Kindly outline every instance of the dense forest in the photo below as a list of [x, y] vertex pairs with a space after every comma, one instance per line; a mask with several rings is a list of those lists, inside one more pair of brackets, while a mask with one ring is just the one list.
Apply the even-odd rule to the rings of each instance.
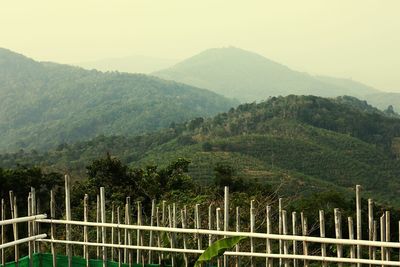
[[183, 122], [198, 116], [210, 116], [236, 105], [235, 101], [230, 100], [209, 91], [145, 75], [110, 72], [105, 73], [94, 70], [90, 71], [81, 68], [45, 62], [38, 62], [5, 49], [0, 49], [0, 151], [10, 151], [20, 149], [48, 149], [64, 142], [73, 142], [90, 139], [102, 134], [107, 135], [132, 135], [152, 131], [166, 127], [173, 123]]
[[334, 188], [339, 192], [346, 194], [357, 184], [362, 184], [367, 193], [374, 194], [378, 200], [395, 204], [400, 203], [397, 193], [400, 188], [397, 178], [400, 174], [399, 155], [400, 120], [397, 114], [390, 111], [383, 112], [353, 97], [342, 97], [331, 99], [312, 96], [292, 96], [285, 97], [273, 97], [262, 103], [244, 104], [211, 118], [199, 117], [180, 124], [171, 124], [169, 128], [151, 133], [131, 137], [123, 136], [99, 136], [89, 141], [74, 143], [63, 143], [54, 149], [43, 152], [32, 150], [22, 150], [16, 153], [1, 154], [0, 165], [9, 168], [19, 166], [39, 166], [48, 171], [72, 172], [76, 178], [85, 177], [85, 168], [90, 162], [107, 153], [118, 157], [124, 164], [141, 167], [152, 165], [166, 167], [168, 163], [180, 157], [189, 159], [188, 174], [197, 182], [208, 185], [215, 169], [219, 165], [232, 169], [232, 176], [241, 180], [258, 182], [279, 189], [282, 194], [291, 195], [294, 191], [305, 195]]

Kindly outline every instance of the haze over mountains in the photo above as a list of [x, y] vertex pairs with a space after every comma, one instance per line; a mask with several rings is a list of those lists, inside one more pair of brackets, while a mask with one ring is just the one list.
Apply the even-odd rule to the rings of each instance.
[[64, 142], [70, 142], [84, 140], [100, 135], [124, 134], [129, 135], [151, 131], [165, 127], [174, 122], [181, 122], [199, 116], [209, 116], [228, 109], [238, 103], [225, 98], [212, 92], [202, 89], [145, 75], [111, 72], [107, 73], [48, 62], [38, 62], [6, 49], [0, 49], [0, 150], [5, 151], [24, 148], [49, 148]]
[[354, 96], [366, 100], [370, 103], [384, 109], [391, 105], [398, 109], [400, 108], [400, 94], [394, 93], [386, 93], [372, 87], [353, 80], [323, 76], [315, 76], [293, 70], [283, 65], [268, 59], [258, 54], [234, 47], [229, 47], [225, 48], [215, 48], [206, 50], [169, 68], [155, 72], [152, 74], [164, 79], [173, 80], [202, 88], [206, 88], [228, 97], [232, 97], [244, 102], [248, 102], [264, 100], [271, 96], [295, 94], [300, 95], [314, 95], [328, 97], [347, 95]]

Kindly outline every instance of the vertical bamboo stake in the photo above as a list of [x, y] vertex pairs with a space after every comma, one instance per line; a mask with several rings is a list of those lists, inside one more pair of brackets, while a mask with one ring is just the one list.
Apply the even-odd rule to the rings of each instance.
[[[28, 244], [29, 266], [32, 267], [33, 265], [32, 257], [33, 251], [33, 241], [29, 241]], [[28, 216], [32, 216], [32, 210], [31, 212], [32, 206], [32, 195], [33, 194], [29, 193], [27, 201], [28, 207], [27, 207], [28, 209], [27, 214], [28, 212]], [[31, 237], [33, 228], [32, 226], [33, 222], [28, 221], [27, 225], [28, 227], [28, 236]]]
[[[383, 214], [380, 218], [380, 229], [381, 241], [384, 242], [385, 240], [385, 214]], [[381, 260], [384, 261], [385, 259], [385, 247], [382, 246], [381, 249]], [[384, 265], [381, 266], [384, 267]]]
[[[98, 194], [96, 197], [97, 202], [96, 203], [96, 222], [99, 223], [100, 221], [100, 197]], [[96, 229], [96, 242], [99, 243], [100, 243], [100, 238], [101, 240], [100, 233], [100, 227], [97, 226]], [[96, 259], [100, 259], [100, 248], [98, 245], [96, 248]]]
[[[162, 226], [160, 225], [159, 212], [159, 207], [156, 207], [156, 226], [158, 227]], [[157, 231], [157, 245], [160, 249], [161, 246], [161, 242], [160, 233], [161, 232]], [[158, 263], [160, 266], [161, 262], [161, 254], [162, 253], [158, 252]]]
[[[37, 209], [36, 211], [37, 206], [36, 205], [37, 201], [36, 196], [36, 191], [34, 187], [31, 187], [31, 193], [32, 197], [31, 206], [31, 211], [32, 215], [34, 215], [38, 214]], [[38, 233], [37, 225], [36, 222], [33, 222], [33, 235], [37, 235]], [[37, 251], [37, 245], [39, 245], [35, 242], [33, 244], [33, 248], [35, 254]]]
[[[399, 237], [399, 243], [400, 241], [400, 221], [398, 221]], [[400, 260], [400, 248], [399, 250], [399, 262]]]
[[[266, 208], [266, 218], [267, 230], [266, 228], [267, 234], [271, 234], [272, 233], [271, 214], [271, 206], [268, 205]], [[271, 242], [269, 238], [267, 238], [266, 241], [266, 252], [267, 254], [271, 254], [272, 250], [271, 246]], [[272, 267], [273, 265], [273, 259], [269, 258], [266, 258], [266, 266], [268, 267]]]
[[[282, 235], [282, 198], [279, 198], [278, 216], [279, 216], [278, 227], [278, 231], [279, 235]], [[279, 239], [279, 254], [282, 254], [282, 241], [283, 240]], [[283, 259], [279, 258], [279, 266], [281, 267], [282, 265], [282, 260]]]
[[[172, 210], [172, 226], [173, 228], [177, 228], [177, 222], [176, 209], [176, 205], [177, 204], [173, 203]], [[175, 249], [176, 245], [176, 233], [174, 233], [176, 232], [172, 233], [172, 238], [173, 246]], [[175, 253], [174, 254], [175, 256]]]
[[[169, 204], [168, 206], [168, 216], [169, 228], [171, 228], [173, 227], [172, 222], [173, 224], [172, 219], [171, 207]], [[172, 267], [173, 267], [177, 266], [175, 264], [175, 257], [173, 252], [171, 252], [171, 263]], [[173, 240], [173, 236], [174, 235], [170, 234], [170, 247], [173, 248], [174, 248]]]
[[[228, 231], [229, 229], [229, 188], [230, 187], [226, 186], [224, 188], [224, 231]], [[228, 260], [226, 255], [224, 255], [224, 267], [227, 267], [227, 260]], [[225, 238], [227, 237], [225, 236], [224, 236]]]
[[[302, 231], [302, 235], [304, 236], [308, 235], [308, 231], [307, 218], [305, 217], [303, 212], [300, 213], [301, 217]], [[308, 245], [306, 241], [303, 241], [303, 255], [308, 255]], [[308, 267], [309, 265], [307, 260], [304, 260], [304, 267]]]
[[[161, 216], [162, 214], [161, 221], [161, 226], [164, 227], [166, 226], [166, 218], [165, 220], [166, 216], [166, 201], [162, 201], [162, 212]], [[164, 259], [164, 255], [162, 251], [161, 254], [161, 260]], [[166, 245], [165, 243], [164, 245]]]
[[[111, 209], [111, 223], [114, 224], [115, 222], [115, 218], [114, 220], [115, 214], [115, 209], [114, 204], [113, 202]], [[115, 231], [114, 227], [111, 227], [111, 243], [112, 245], [116, 244], [114, 243], [115, 237]], [[115, 257], [114, 259], [114, 252], [115, 248], [113, 246], [111, 249], [111, 261], [114, 261]]]
[[[282, 227], [283, 235], [288, 235], [287, 215], [287, 214], [286, 210], [282, 210]], [[288, 253], [288, 241], [284, 240], [286, 241], [283, 241], [283, 251], [286, 256]], [[285, 267], [289, 267], [289, 263], [288, 259], [285, 259], [284, 261], [284, 265]]]
[[[236, 208], [236, 232], [240, 232], [240, 210], [238, 206]], [[239, 258], [239, 256], [235, 256], [235, 267], [239, 267], [240, 263]], [[240, 246], [238, 243], [236, 246], [236, 252], [239, 252], [240, 250]]]
[[[55, 219], [55, 195], [53, 190], [51, 190], [50, 193], [50, 215], [51, 219]], [[51, 245], [52, 261], [53, 267], [55, 267], [57, 266], [56, 251], [55, 245], [52, 241]], [[55, 238], [55, 224], [51, 223], [51, 239], [54, 240]]]
[[[137, 225], [141, 225], [142, 224], [141, 219], [142, 221], [142, 206], [140, 201], [137, 201]], [[139, 230], [137, 230], [136, 243], [138, 247], [141, 246], [141, 231]], [[141, 255], [142, 254], [140, 249], [137, 249], [136, 259], [136, 263], [140, 263]]]
[[[357, 232], [357, 240], [361, 240], [362, 238], [362, 231], [361, 212], [361, 187], [362, 186], [358, 185], [356, 187], [356, 214]], [[361, 250], [362, 249], [360, 245], [357, 245], [357, 259], [362, 259]], [[358, 262], [357, 266], [360, 267], [362, 266]]]
[[[341, 219], [341, 213], [338, 208], [335, 208], [334, 211], [335, 230], [335, 234], [337, 239], [341, 239], [342, 238]], [[343, 245], [339, 244], [337, 246], [337, 258], [339, 258], [339, 259], [343, 257]], [[338, 263], [338, 266], [343, 266], [343, 264], [342, 263]]]
[[[320, 230], [320, 236], [321, 238], [325, 238], [326, 237], [325, 230], [325, 221], [324, 210], [319, 210], [319, 214]], [[321, 243], [321, 255], [322, 257], [326, 257], [327, 256], [326, 251], [326, 245], [325, 243]], [[327, 267], [327, 262], [323, 261], [322, 264], [323, 267]]]
[[[70, 196], [70, 177], [69, 175], [65, 175], [65, 201], [66, 219], [67, 221], [71, 221], [71, 215]], [[66, 253], [68, 257], [68, 267], [72, 267], [72, 249], [71, 245], [67, 244], [66, 247]], [[71, 225], [67, 224], [66, 227], [66, 240], [69, 241], [71, 240]]]
[[[200, 229], [201, 228], [201, 224], [199, 210], [199, 206], [201, 205], [197, 204], [195, 206], [195, 219], [196, 229]], [[202, 249], [201, 238], [201, 237], [198, 233], [197, 235], [197, 239], [198, 249], [200, 250]]]
[[[386, 242], [390, 242], [390, 211], [386, 211], [385, 214], [385, 222], [386, 224], [385, 229], [386, 235], [385, 240]], [[390, 248], [386, 248], [386, 260], [389, 261], [390, 261]]]
[[[212, 230], [212, 220], [213, 206], [214, 205], [210, 204], [208, 210], [208, 229], [211, 230]], [[208, 246], [211, 246], [212, 242], [212, 236], [213, 235], [209, 234], [208, 239]]]
[[[218, 208], [216, 210], [216, 227], [217, 231], [221, 231], [221, 226], [220, 228], [221, 222], [221, 210], [222, 209]], [[217, 266], [220, 267], [222, 266], [221, 258], [219, 257], [218, 256], [217, 262]]]
[[[352, 240], [354, 239], [354, 228], [353, 221], [352, 217], [348, 217], [348, 225], [349, 239]], [[355, 258], [355, 255], [356, 253], [354, 245], [351, 245], [350, 248], [350, 256], [351, 258]], [[352, 264], [353, 267], [356, 264]]]
[[[88, 194], [85, 194], [84, 197], [84, 222], [88, 222], [88, 208], [89, 210], [88, 203], [88, 198], [89, 200]], [[84, 256], [86, 263], [86, 267], [89, 267], [89, 247], [86, 245], [84, 245]], [[88, 226], [84, 226], [84, 242], [89, 242], [88, 233]]]
[[[255, 215], [254, 200], [251, 200], [250, 205], [250, 232], [252, 233], [254, 232], [255, 224]], [[254, 251], [254, 241], [252, 237], [250, 239], [250, 250], [252, 254]], [[253, 257], [250, 257], [250, 263], [251, 267], [255, 266], [254, 265], [253, 261]]]
[[[186, 217], [187, 213], [186, 206], [183, 207], [185, 208], [181, 210], [181, 214], [182, 228], [185, 229], [186, 227]], [[187, 235], [183, 234], [183, 247], [185, 251], [187, 248], [186, 240], [186, 236]], [[185, 267], [188, 267], [188, 260], [187, 255], [185, 252], [183, 255], [184, 257]]]
[[[374, 222], [373, 213], [373, 203], [372, 199], [368, 199], [368, 240], [371, 241], [373, 240], [373, 220]], [[369, 259], [372, 259], [372, 247], [370, 246], [368, 247], [369, 255]], [[372, 265], [370, 264], [369, 266], [371, 267]]]
[[[42, 253], [43, 253], [42, 248], [41, 250], [42, 246], [40, 246], [40, 243], [36, 241], [35, 243], [34, 241], [34, 244], [37, 243], [34, 247], [36, 247], [37, 251], [37, 252]], [[35, 200], [37, 201], [37, 206], [36, 213], [38, 214], [42, 213], [41, 212], [40, 200], [39, 199]], [[37, 224], [36, 226], [36, 230], [37, 232], [35, 233], [39, 234], [41, 230], [40, 229], [40, 224], [35, 222], [31, 222], [34, 224], [36, 223]]]
[[[375, 219], [373, 222], [373, 241], [376, 241], [377, 239], [377, 222]], [[375, 260], [376, 260], [376, 247], [374, 246], [372, 250], [372, 259]]]
[[[14, 195], [13, 191], [9, 191], [10, 201], [11, 218], [13, 219], [17, 218], [15, 209], [16, 205], [15, 203], [16, 199]], [[19, 254], [19, 250], [18, 245], [15, 245], [14, 250], [14, 257], [16, 265], [18, 266]], [[17, 224], [15, 223], [13, 223], [13, 230], [14, 240], [18, 240], [18, 231]]]
[[[154, 226], [155, 210], [155, 201], [153, 198], [152, 203], [151, 209], [150, 226], [152, 227]], [[152, 247], [153, 245], [153, 231], [150, 231], [149, 236], [149, 247]], [[148, 253], [148, 262], [149, 264], [153, 263], [152, 255], [152, 251], [150, 250]]]
[[[104, 187], [100, 187], [100, 193], [101, 211], [101, 221], [102, 223], [106, 223], [106, 216], [105, 191]], [[106, 267], [107, 265], [107, 249], [104, 245], [102, 248], [102, 252], [103, 266]], [[107, 243], [106, 236], [106, 227], [102, 226], [101, 229], [102, 243], [105, 244]]]
[[[1, 200], [1, 220], [5, 220], [6, 219], [5, 212], [5, 203], [3, 197]], [[4, 225], [2, 225], [1, 228], [1, 244], [4, 244], [5, 242], [5, 238], [4, 236], [5, 232]], [[1, 249], [1, 262], [2, 266], [5, 266], [5, 250], [3, 249]]]
[[[122, 249], [120, 248], [118, 248], [118, 267], [121, 267], [122, 265]], [[121, 222], [120, 207], [119, 205], [117, 208], [117, 222], [118, 226], [122, 223]], [[121, 229], [118, 227], [117, 230], [118, 240], [118, 244], [121, 245], [122, 243], [121, 233]]]
[[[125, 224], [130, 225], [131, 223], [131, 199], [132, 198], [128, 197], [126, 199], [126, 205]], [[133, 264], [133, 252], [130, 248], [127, 252], [127, 258], [129, 267], [131, 267]], [[131, 230], [127, 230], [126, 234], [127, 242], [128, 246], [132, 245], [132, 234]]]
[[[292, 212], [292, 235], [295, 236], [297, 235], [297, 214], [296, 212]], [[297, 253], [297, 241], [293, 240], [293, 255], [296, 255]], [[297, 267], [298, 266], [297, 259], [293, 259], [293, 267]]]

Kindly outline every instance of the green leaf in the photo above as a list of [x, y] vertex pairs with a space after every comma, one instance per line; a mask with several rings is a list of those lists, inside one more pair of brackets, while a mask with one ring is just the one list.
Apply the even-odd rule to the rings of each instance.
[[195, 267], [200, 266], [202, 262], [211, 260], [215, 257], [223, 255], [223, 253], [227, 250], [231, 249], [235, 246], [242, 240], [248, 238], [246, 237], [236, 236], [234, 237], [230, 237], [221, 239], [216, 241], [207, 248], [200, 256], [197, 260], [195, 264]]

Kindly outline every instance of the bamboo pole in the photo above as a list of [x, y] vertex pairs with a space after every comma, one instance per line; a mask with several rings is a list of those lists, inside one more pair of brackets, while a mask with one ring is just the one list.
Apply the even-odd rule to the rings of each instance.
[[[14, 195], [13, 191], [9, 191], [10, 201], [10, 206], [12, 219], [14, 219], [18, 218], [18, 214], [16, 208], [16, 198]], [[19, 247], [17, 243], [14, 247], [14, 258], [16, 266], [20, 265], [19, 264]], [[13, 229], [14, 241], [17, 241], [18, 239], [18, 227], [16, 223], [13, 223]]]
[[[131, 198], [129, 197], [126, 198], [125, 215], [125, 224], [130, 225], [131, 225]], [[133, 265], [133, 252], [130, 248], [125, 254], [126, 259], [129, 266], [130, 267]], [[130, 230], [129, 230], [125, 232], [125, 235], [126, 241], [129, 246], [132, 245], [132, 234]]]
[[[287, 214], [286, 210], [282, 210], [282, 230], [284, 235], [288, 235], [288, 229], [287, 218]], [[283, 251], [285, 255], [289, 254], [288, 247], [288, 241], [284, 240], [286, 241], [283, 241]], [[288, 260], [284, 260], [284, 265], [285, 267], [289, 267], [289, 262]]]
[[[211, 203], [208, 208], [208, 229], [211, 230], [212, 230], [212, 220], [213, 206]], [[208, 246], [211, 246], [212, 242], [212, 235], [210, 235], [212, 234], [208, 235]]]
[[[35, 188], [33, 187], [31, 187], [31, 196], [32, 194], [31, 209], [32, 215], [37, 215], [38, 213], [36, 203], [37, 203], [36, 192]], [[37, 226], [39, 225], [35, 223], [37, 222], [33, 222], [33, 235], [37, 235], [38, 233], [38, 231]], [[37, 245], [39, 245], [35, 242], [33, 244], [33, 248], [35, 254], [37, 251]]]
[[[373, 226], [374, 222], [373, 211], [373, 201], [372, 199], [368, 199], [368, 240], [371, 241], [373, 240]], [[369, 259], [372, 259], [372, 253], [373, 247], [370, 246], [368, 247]], [[372, 267], [372, 265], [368, 265], [371, 267]]]
[[[183, 207], [185, 208], [181, 210], [181, 214], [182, 228], [185, 229], [186, 229], [186, 223], [187, 217], [186, 219], [187, 213], [186, 206]], [[186, 236], [187, 235], [183, 234], [183, 247], [185, 251], [187, 249]], [[183, 254], [184, 257], [185, 267], [188, 267], [188, 258], [186, 253]]]
[[[334, 211], [335, 229], [335, 235], [337, 239], [342, 239], [342, 235], [341, 218], [341, 213], [338, 208], [335, 208]], [[337, 246], [337, 256], [339, 259], [343, 257], [343, 245], [339, 244]], [[338, 263], [338, 267], [342, 266], [342, 263]]]
[[[385, 232], [385, 214], [383, 214], [380, 218], [380, 229], [381, 241], [386, 241], [385, 238], [386, 237]], [[381, 246], [381, 261], [385, 261], [385, 247]], [[383, 267], [384, 267], [383, 263], [382, 266]]]
[[[3, 197], [1, 200], [1, 219], [3, 222], [6, 218], [5, 213], [5, 203]], [[4, 237], [5, 231], [5, 226], [3, 225], [1, 225], [1, 244], [4, 244], [5, 242], [5, 235]], [[2, 266], [5, 266], [5, 250], [3, 249], [1, 249], [1, 262]]]
[[[88, 194], [85, 194], [84, 197], [84, 221], [87, 222], [88, 220], [88, 212], [89, 208], [88, 205], [88, 201], [89, 197]], [[89, 267], [89, 248], [86, 244], [84, 247], [84, 256], [86, 263], [86, 267]], [[83, 231], [84, 231], [84, 238], [85, 242], [89, 242], [88, 233], [88, 228], [85, 224]]]
[[[361, 187], [360, 185], [356, 185], [356, 213], [357, 233], [357, 240], [362, 240], [362, 230], [361, 211]], [[357, 259], [361, 259], [362, 257], [362, 247], [359, 245], [357, 245]], [[361, 264], [357, 264], [358, 267], [361, 267]]]
[[[250, 205], [250, 232], [253, 233], [255, 228], [255, 215], [254, 200], [251, 200]], [[253, 253], [254, 253], [254, 242], [253, 238], [250, 238], [250, 252]], [[250, 266], [252, 267], [254, 266], [253, 257], [250, 257]]]
[[[159, 227], [160, 227], [159, 209], [159, 208], [157, 205], [156, 210], [156, 226]], [[161, 243], [160, 232], [157, 231], [156, 234], [157, 232], [157, 245], [159, 249], [161, 247]], [[161, 262], [161, 253], [158, 253], [158, 263], [160, 266]]]
[[[106, 223], [106, 208], [105, 191], [104, 187], [100, 187], [100, 195], [101, 215], [101, 221], [102, 223]], [[107, 249], [104, 245], [102, 248], [102, 253], [103, 267], [107, 267]], [[101, 229], [102, 243], [105, 244], [107, 243], [106, 234], [106, 228], [103, 226]]]
[[[140, 201], [137, 201], [137, 225], [142, 225], [142, 205]], [[137, 230], [136, 241], [137, 246], [141, 246], [141, 231], [139, 230]], [[136, 263], [140, 263], [140, 262], [142, 251], [138, 249], [136, 255]]]
[[[120, 248], [118, 248], [118, 267], [121, 267], [122, 265], [122, 259], [123, 261], [122, 254], [122, 249]], [[121, 233], [121, 229], [118, 227], [117, 228], [117, 233], [118, 245], [121, 245], [122, 243]], [[120, 206], [118, 206], [117, 209], [117, 222], [118, 226], [121, 224], [121, 217], [120, 210]]]
[[[155, 209], [156, 203], [155, 205], [155, 201], [153, 198], [152, 202], [151, 209], [150, 226], [154, 226], [155, 213]], [[153, 245], [153, 231], [150, 231], [149, 236], [149, 246], [152, 247]], [[148, 253], [148, 262], [149, 264], [153, 263], [152, 251], [150, 250]]]
[[[169, 228], [173, 228], [172, 216], [171, 207], [172, 206], [168, 205], [168, 216]], [[171, 253], [171, 263], [172, 267], [174, 267], [176, 266], [174, 253]], [[173, 235], [170, 231], [170, 246], [172, 250], [174, 247], [173, 239]]]
[[[348, 217], [348, 228], [349, 238], [350, 240], [354, 240], [354, 226], [352, 217]], [[350, 258], [355, 258], [356, 253], [355, 248], [356, 247], [352, 246], [350, 248]], [[354, 266], [354, 264], [351, 265]]]
[[[230, 187], [226, 186], [224, 188], [224, 231], [228, 231], [229, 229], [229, 188]], [[223, 258], [224, 260], [224, 267], [227, 267], [228, 262], [228, 259], [226, 255], [225, 254]]]
[[[177, 204], [173, 203], [172, 208], [172, 226], [173, 228], [177, 228], [177, 218], [176, 209], [176, 205]], [[176, 233], [172, 233], [172, 238], [173, 246], [175, 249], [176, 245]], [[175, 256], [174, 259], [175, 261]]]
[[[321, 238], [325, 238], [326, 237], [325, 228], [325, 217], [324, 210], [319, 210], [319, 214], [320, 230], [320, 236]], [[327, 255], [326, 248], [326, 244], [322, 243], [321, 244], [321, 255], [322, 257], [326, 257]], [[327, 263], [326, 262], [322, 262], [322, 266], [325, 267], [327, 267]]]
[[[53, 190], [51, 190], [50, 193], [50, 215], [51, 219], [55, 219], [56, 215], [55, 214], [55, 207], [56, 209], [55, 202], [55, 194]], [[52, 257], [53, 267], [57, 267], [57, 261], [55, 244], [53, 243], [51, 243], [51, 249]], [[55, 240], [55, 232], [56, 234], [55, 228], [55, 224], [51, 223], [51, 239]], [[87, 238], [83, 240], [86, 242], [88, 242]], [[86, 228], [87, 228], [87, 226], [83, 226]]]
[[[111, 207], [111, 223], [114, 224], [115, 222], [115, 211], [114, 202]], [[115, 229], [113, 226], [111, 229], [111, 244], [114, 244], [115, 238]], [[114, 251], [115, 249], [113, 248], [111, 248], [111, 259], [113, 262], [115, 258]]]
[[[386, 242], [390, 242], [390, 231], [391, 233], [390, 224], [390, 211], [386, 211], [385, 214], [385, 227], [386, 233], [385, 240]], [[386, 251], [386, 260], [389, 261], [390, 261], [390, 248], [387, 248]]]
[[[37, 205], [35, 206], [37, 206], [36, 210], [36, 214], [40, 214], [41, 212], [40, 200], [37, 197], [36, 201]], [[41, 224], [34, 222], [36, 221], [31, 222], [34, 224], [36, 224], [36, 233], [35, 235], [39, 234], [41, 232], [40, 225]], [[33, 246], [36, 247], [37, 251], [35, 252], [38, 252], [43, 253], [41, 244], [38, 242], [36, 242], [37, 244]], [[32, 243], [35, 244], [35, 242]]]
[[[271, 206], [268, 205], [266, 208], [266, 222], [267, 228], [266, 230], [267, 234], [272, 234], [271, 214]], [[271, 242], [269, 238], [266, 238], [266, 252], [267, 254], [271, 254], [272, 252]], [[273, 265], [273, 259], [267, 257], [266, 260], [266, 266], [268, 267], [272, 267]]]
[[[65, 175], [65, 207], [66, 217], [66, 221], [70, 221], [72, 220], [71, 215], [70, 196], [70, 177], [69, 175]], [[67, 244], [66, 247], [66, 252], [68, 259], [68, 267], [72, 267], [72, 249], [71, 245]], [[69, 241], [71, 240], [71, 225], [66, 225], [66, 240]]]
[[[98, 194], [96, 197], [96, 222], [100, 222], [100, 197]], [[100, 235], [101, 235], [100, 231], [100, 227], [96, 227], [96, 242], [99, 243], [100, 243], [100, 239], [101, 239]], [[100, 247], [97, 247], [96, 250], [96, 259], [99, 259], [100, 257]]]
[[[33, 241], [29, 241], [28, 244], [28, 250], [29, 266], [32, 267], [33, 265], [32, 257], [33, 251]], [[27, 201], [27, 205], [28, 211], [27, 210], [28, 216], [32, 216], [32, 210], [31, 212], [32, 206], [32, 195], [33, 194], [29, 193]], [[33, 225], [32, 227], [33, 222], [32, 221], [28, 221], [27, 223], [28, 229], [28, 237], [30, 238], [32, 235]]]
[[[166, 200], [162, 201], [162, 212], [161, 223], [162, 227], [165, 227], [166, 225], [166, 201], [164, 201]], [[164, 258], [164, 255], [162, 251], [161, 253], [161, 260], [165, 259]], [[164, 246], [166, 245], [165, 243]], [[160, 263], [161, 265], [161, 262]]]
[[[216, 208], [216, 229], [217, 231], [221, 231], [221, 210], [220, 208]], [[220, 267], [222, 266], [222, 262], [220, 257], [218, 257], [217, 262], [217, 266]]]
[[[279, 198], [278, 203], [278, 219], [279, 217], [278, 226], [278, 231], [279, 235], [282, 235], [282, 198]], [[282, 240], [279, 240], [279, 254], [283, 254], [282, 247]], [[282, 265], [282, 260], [280, 257], [279, 262], [279, 267], [283, 266]]]
[[[292, 233], [295, 237], [297, 234], [297, 214], [296, 212], [292, 212]], [[297, 253], [297, 243], [294, 239], [293, 241], [293, 255], [296, 255]], [[297, 267], [298, 265], [297, 259], [293, 259], [293, 267]]]
[[[373, 222], [373, 241], [376, 241], [377, 239], [377, 222], [375, 219]], [[376, 260], [376, 248], [377, 247], [373, 246], [372, 253], [372, 259], [375, 260]]]
[[[305, 217], [303, 212], [301, 212], [301, 218], [302, 230], [302, 234], [303, 236], [307, 236], [308, 234], [308, 229], [307, 218]], [[306, 241], [303, 241], [303, 255], [307, 256], [308, 254], [308, 245]], [[304, 260], [304, 267], [308, 267], [309, 265], [307, 260]]]
[[[240, 232], [240, 209], [237, 205], [236, 210], [236, 232]], [[239, 267], [240, 263], [240, 258], [237, 256], [235, 256], [235, 267]], [[241, 245], [237, 244], [235, 250], [237, 252], [241, 251], [240, 250], [240, 246]]]
[[[200, 229], [201, 227], [200, 215], [199, 212], [200, 212], [199, 209], [200, 204], [196, 204], [195, 207], [195, 221], [196, 229]], [[201, 236], [198, 234], [196, 235], [197, 241], [197, 245], [199, 250], [203, 249], [202, 248]]]

